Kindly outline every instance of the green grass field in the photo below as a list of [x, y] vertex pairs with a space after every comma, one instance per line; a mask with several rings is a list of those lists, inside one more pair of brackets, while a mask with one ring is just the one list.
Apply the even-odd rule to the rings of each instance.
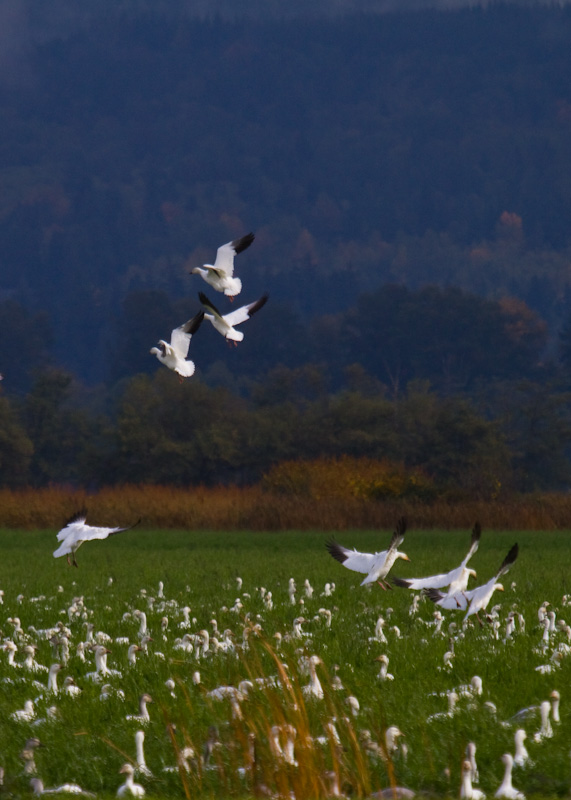
[[[14, 616], [37, 648], [36, 661], [48, 667], [57, 657], [40, 631], [64, 623], [71, 631], [69, 662], [60, 670], [59, 685], [70, 674], [82, 690], [80, 698], [48, 695], [31, 681], [46, 685], [46, 676], [8, 665], [8, 653], [0, 653], [0, 766], [5, 767], [4, 792], [17, 797], [30, 792], [20, 756], [27, 737], [38, 736], [44, 746], [36, 751], [37, 772], [48, 788], [71, 780], [102, 797], [113, 796], [125, 777], [117, 774], [122, 764], [135, 759], [134, 733], [141, 726], [124, 718], [137, 712], [137, 699], [144, 691], [152, 694], [151, 721], [145, 728], [145, 757], [153, 777], [135, 776], [150, 796], [253, 796], [263, 785], [278, 796], [315, 797], [328, 795], [327, 769], [338, 773], [343, 793], [358, 797], [395, 783], [434, 794], [458, 796], [463, 755], [468, 741], [476, 742], [481, 789], [492, 797], [502, 778], [501, 754], [514, 751], [515, 728], [524, 727], [533, 765], [514, 770], [513, 784], [526, 794], [544, 797], [568, 794], [571, 783], [571, 718], [567, 706], [571, 659], [565, 656], [552, 675], [536, 671], [568, 637], [558, 628], [543, 653], [537, 651], [543, 635], [536, 612], [545, 600], [561, 619], [571, 615], [561, 600], [570, 589], [568, 533], [483, 532], [480, 547], [469, 565], [478, 571], [478, 585], [493, 576], [513, 542], [520, 542], [519, 559], [503, 580], [506, 593], [495, 593], [488, 611], [498, 602], [499, 639], [491, 626], [470, 625], [462, 635], [462, 614], [446, 613], [441, 635], [434, 635], [432, 603], [422, 599], [416, 617], [409, 614], [413, 594], [403, 589], [361, 588], [361, 578], [333, 560], [324, 548], [325, 533], [197, 533], [135, 530], [105, 541], [86, 544], [78, 553], [79, 570], [53, 558], [55, 532], [0, 531], [0, 587], [5, 593], [0, 618], [3, 639], [12, 638]], [[133, 667], [127, 663], [127, 644], [109, 643], [108, 665], [123, 674], [107, 681], [125, 693], [125, 699], [99, 700], [100, 686], [84, 677], [95, 668], [91, 652], [84, 664], [76, 655], [76, 644], [86, 638], [86, 620], [111, 637], [138, 643], [139, 621], [130, 616], [135, 608], [145, 612], [152, 641]], [[412, 563], [396, 562], [392, 575], [420, 577], [457, 567], [469, 546], [470, 532], [410, 532], [403, 546]], [[241, 645], [244, 626], [260, 624], [260, 636], [249, 635], [249, 650], [198, 657], [175, 649], [175, 638], [205, 629], [212, 635], [214, 618], [220, 631], [230, 628]], [[286, 687], [254, 689], [241, 704], [243, 720], [233, 718], [229, 701], [217, 702], [205, 694], [218, 685], [278, 675], [277, 658], [287, 665]], [[519, 709], [547, 700], [553, 689], [561, 693], [561, 722], [554, 724], [554, 737], [534, 743], [540, 715], [503, 726]], [[188, 773], [163, 773], [163, 767], [176, 764], [176, 750], [190, 744], [200, 756], [212, 725], [218, 728], [220, 742], [206, 767], [197, 760]], [[268, 742], [271, 726], [289, 722], [296, 726], [295, 767], [276, 759]], [[364, 729], [380, 744], [389, 725], [401, 728], [408, 753], [397, 751], [389, 760], [362, 747]], [[447, 697], [434, 695], [468, 683], [475, 674], [483, 679], [482, 697], [461, 699], [453, 716], [429, 720], [430, 715], [448, 710]], [[310, 678], [298, 669], [302, 654], [318, 654], [325, 663], [317, 669], [326, 697], [306, 699], [300, 689]], [[370, 552], [386, 548], [391, 532], [346, 532], [336, 537], [347, 546]], [[10, 715], [33, 699], [39, 719], [55, 704], [59, 717], [40, 725], [14, 721]], [[526, 626], [504, 643], [505, 619], [512, 608], [524, 615]], [[309, 737], [325, 736], [324, 723], [334, 718], [341, 745], [311, 743]], [[444, 668], [443, 654], [450, 649], [448, 623], [458, 621], [452, 668]], [[387, 654], [394, 681], [379, 681], [376, 655]], [[305, 617], [305, 638], [286, 641], [296, 615]], [[373, 640], [376, 620], [385, 617], [387, 644]], [[191, 606], [191, 629], [180, 629], [183, 606]], [[288, 582], [292, 576], [297, 584], [296, 605], [289, 603]], [[352, 717], [346, 696], [357, 696], [361, 710]], [[273, 592], [273, 609], [266, 608], [259, 587]], [[85, 602], [77, 617], [67, 611], [78, 596]], [[17, 643], [16, 663], [24, 661], [24, 639]], [[336, 583], [332, 597], [321, 596], [327, 581]], [[304, 579], [314, 587], [313, 599], [304, 598]], [[335, 691], [330, 684], [336, 673], [346, 688]], [[332, 610], [332, 625], [328, 629], [321, 608]], [[252, 737], [255, 741], [256, 763], [249, 762]], [[159, 580], [164, 582], [165, 601], [157, 597]], [[170, 678], [175, 681], [174, 698], [164, 682]], [[237, 612], [230, 610], [239, 596], [243, 607]], [[192, 675], [198, 669], [202, 684], [194, 685]], [[169, 626], [163, 633], [160, 619], [167, 616]], [[277, 647], [275, 632], [285, 637]], [[485, 703], [496, 704], [496, 715]]]

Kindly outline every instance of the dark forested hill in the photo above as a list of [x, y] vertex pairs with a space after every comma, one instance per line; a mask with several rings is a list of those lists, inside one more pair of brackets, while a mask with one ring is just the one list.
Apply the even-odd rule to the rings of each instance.
[[[254, 229], [257, 241], [239, 263], [246, 302], [266, 289], [288, 323], [349, 311], [359, 296], [391, 281], [415, 289], [431, 283], [464, 288], [488, 298], [519, 296], [550, 323], [552, 338], [569, 313], [571, 188], [571, 8], [499, 6], [457, 11], [286, 21], [172, 19], [158, 12], [107, 14], [61, 35], [22, 39], [0, 87], [0, 299], [21, 303], [30, 319], [40, 312], [48, 313], [55, 359], [88, 381], [112, 380], [130, 371], [123, 336], [144, 328], [152, 339], [140, 343], [142, 360], [166, 324], [174, 327], [195, 312], [199, 278], [191, 278], [184, 267], [209, 260], [220, 243]], [[159, 291], [167, 304], [154, 322], [139, 293]], [[8, 373], [7, 353], [3, 347], [0, 369]], [[280, 358], [296, 360], [290, 348]]]

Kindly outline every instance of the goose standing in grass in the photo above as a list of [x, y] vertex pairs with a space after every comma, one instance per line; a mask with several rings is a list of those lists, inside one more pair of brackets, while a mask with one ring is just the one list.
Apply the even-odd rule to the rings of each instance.
[[111, 676], [112, 672], [107, 666], [107, 655], [112, 652], [102, 645], [96, 645], [94, 650], [95, 654], [96, 672], [87, 673], [85, 677], [95, 682], [99, 682], [104, 678]]
[[460, 798], [463, 800], [484, 800], [486, 794], [480, 790], [473, 787], [471, 778], [472, 768], [469, 760], [464, 760], [462, 767], [462, 780], [460, 794]]
[[165, 766], [162, 771], [167, 772], [178, 773], [182, 770], [187, 773], [191, 773], [191, 762], [196, 763], [196, 754], [194, 748], [187, 746], [180, 750], [177, 756], [177, 766]]
[[136, 757], [136, 770], [147, 777], [152, 777], [152, 773], [146, 764], [144, 753], [144, 742], [145, 736], [144, 731], [140, 730], [135, 733]]
[[403, 541], [407, 526], [406, 518], [401, 517], [398, 521], [389, 546], [388, 550], [370, 554], [348, 549], [333, 540], [326, 543], [327, 548], [332, 557], [349, 569], [367, 575], [360, 585], [366, 585], [377, 581], [383, 590], [393, 588], [384, 581], [395, 561], [399, 558], [406, 561], [410, 560], [406, 554], [397, 550]]
[[134, 782], [134, 767], [129, 763], [125, 763], [119, 771], [119, 774], [125, 774], [126, 778], [125, 783], [118, 788], [116, 795], [118, 797], [124, 797], [130, 795], [137, 797], [142, 797], [145, 795], [145, 791], [144, 787]]
[[248, 320], [265, 305], [268, 299], [269, 295], [265, 293], [259, 300], [243, 306], [223, 316], [202, 291], [199, 295], [199, 297], [204, 307], [204, 317], [209, 320], [215, 329], [228, 341], [233, 341], [236, 346], [238, 342], [243, 341], [244, 336], [243, 332], [235, 329], [235, 326], [243, 323]]
[[29, 775], [35, 775], [37, 772], [35, 761], [35, 750], [43, 745], [37, 737], [31, 737], [25, 741], [24, 749], [20, 753], [20, 757], [24, 762], [24, 774]]
[[382, 681], [390, 681], [394, 680], [394, 675], [388, 672], [389, 659], [386, 654], [382, 654], [375, 658], [374, 660], [379, 662], [381, 666], [377, 678]]
[[472, 531], [470, 548], [460, 565], [456, 568], [445, 573], [418, 579], [407, 579], [393, 578], [392, 583], [397, 586], [414, 590], [421, 590], [431, 588], [438, 589], [449, 586], [447, 594], [454, 594], [457, 592], [462, 592], [467, 589], [468, 581], [470, 576], [476, 577], [476, 572], [466, 566], [468, 562], [476, 552], [478, 548], [481, 536], [481, 527], [478, 521], [476, 522]]
[[36, 713], [34, 708], [34, 704], [32, 700], [27, 700], [24, 704], [24, 708], [20, 710], [15, 711], [10, 715], [13, 720], [19, 722], [29, 722], [35, 719]]
[[205, 264], [201, 267], [195, 267], [189, 270], [191, 274], [198, 274], [213, 288], [218, 292], [222, 292], [233, 301], [234, 296], [240, 293], [242, 288], [242, 280], [233, 277], [235, 256], [247, 249], [253, 243], [255, 236], [253, 232], [218, 247], [215, 261], [213, 265]]
[[50, 666], [48, 674], [47, 691], [54, 694], [58, 694], [59, 690], [57, 682], [57, 678], [62, 666], [60, 663], [55, 663]]
[[540, 730], [534, 734], [534, 741], [538, 743], [547, 738], [552, 738], [554, 734], [549, 717], [551, 709], [551, 705], [549, 701], [546, 700], [541, 703], [539, 707], [541, 722]]
[[204, 311], [201, 310], [198, 314], [180, 326], [172, 330], [169, 344], [164, 340], [159, 340], [158, 346], [152, 347], [149, 352], [155, 355], [160, 362], [170, 369], [178, 374], [180, 384], [184, 378], [191, 377], [195, 371], [195, 365], [193, 361], [187, 359], [191, 338], [197, 332], [204, 318]]
[[71, 517], [57, 535], [57, 540], [61, 542], [60, 546], [54, 551], [53, 556], [56, 558], [66, 555], [68, 564], [77, 567], [76, 553], [79, 548], [84, 542], [94, 540], [102, 540], [116, 534], [130, 530], [139, 524], [140, 520], [128, 527], [116, 527], [112, 528], [104, 527], [96, 527], [86, 524], [87, 511], [82, 510]]
[[139, 715], [127, 715], [126, 718], [129, 721], [134, 721], [140, 724], [146, 724], [150, 722], [150, 716], [146, 704], [154, 702], [152, 697], [147, 693], [143, 693], [139, 699]]
[[471, 766], [471, 781], [474, 783], [479, 783], [479, 774], [476, 759], [476, 744], [473, 742], [469, 742], [466, 747], [465, 755]]
[[80, 697], [82, 690], [76, 685], [75, 680], [72, 676], [67, 676], [64, 681], [63, 692], [68, 695], [72, 697]]
[[558, 723], [561, 721], [560, 718], [559, 708], [560, 702], [560, 695], [558, 691], [555, 690], [550, 693], [551, 703], [551, 713], [553, 722]]
[[35, 796], [39, 796], [49, 794], [68, 794], [81, 795], [87, 797], [96, 797], [95, 793], [87, 791], [77, 784], [73, 783], [66, 783], [57, 787], [46, 789], [40, 778], [32, 778], [30, 781], [30, 787]]
[[23, 650], [25, 654], [25, 659], [22, 665], [22, 667], [32, 672], [48, 672], [48, 668], [46, 666], [42, 665], [35, 661], [35, 655], [36, 647], [33, 645], [26, 645]]
[[323, 699], [324, 695], [323, 689], [320, 681], [317, 675], [316, 668], [319, 665], [323, 664], [323, 663], [320, 657], [316, 655], [312, 655], [307, 661], [307, 665], [310, 675], [310, 683], [303, 687], [302, 691], [306, 697], [312, 697], [318, 699]]
[[529, 759], [529, 754], [524, 743], [527, 736], [525, 729], [517, 729], [514, 735], [515, 750], [514, 757], [514, 764], [521, 767], [525, 766]]
[[525, 795], [513, 787], [512, 782], [512, 771], [514, 760], [510, 753], [506, 753], [500, 758], [505, 766], [504, 776], [501, 784], [495, 793], [495, 798], [507, 798], [507, 800], [525, 800]]
[[131, 644], [128, 649], [128, 654], [127, 656], [129, 665], [135, 666], [137, 661], [136, 653], [141, 651], [142, 648], [136, 644]]

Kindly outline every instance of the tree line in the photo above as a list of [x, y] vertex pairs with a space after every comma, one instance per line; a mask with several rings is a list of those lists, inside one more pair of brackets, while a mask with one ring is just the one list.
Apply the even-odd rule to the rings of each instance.
[[[310, 459], [347, 455], [385, 460], [424, 471], [443, 489], [486, 495], [501, 490], [527, 491], [564, 488], [570, 479], [571, 401], [571, 326], [561, 331], [559, 357], [546, 353], [547, 325], [520, 300], [491, 301], [452, 288], [429, 287], [416, 291], [389, 284], [373, 293], [365, 294], [346, 312], [304, 323], [289, 316], [289, 325], [280, 325], [288, 314], [279, 310], [255, 316], [243, 344], [228, 350], [220, 337], [199, 330], [191, 354], [199, 366], [196, 376], [180, 385], [175, 375], [158, 366], [141, 343], [139, 326], [126, 323], [116, 381], [90, 388], [56, 366], [44, 368], [37, 357], [24, 381], [31, 384], [20, 392], [12, 391], [8, 374], [0, 400], [0, 485], [11, 487], [60, 483], [93, 487], [131, 483], [187, 485], [248, 484], [257, 482], [274, 464], [295, 458]], [[20, 313], [23, 348], [36, 342], [37, 317]], [[157, 295], [134, 297], [134, 307], [157, 307]], [[221, 348], [210, 363], [206, 357], [206, 348]], [[18, 317], [9, 303], [11, 322]], [[197, 346], [203, 333], [204, 351]]]

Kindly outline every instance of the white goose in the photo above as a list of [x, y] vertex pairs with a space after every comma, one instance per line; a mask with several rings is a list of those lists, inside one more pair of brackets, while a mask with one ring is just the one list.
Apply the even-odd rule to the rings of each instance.
[[507, 753], [502, 755], [501, 759], [505, 766], [504, 776], [501, 784], [495, 793], [495, 798], [507, 798], [507, 800], [525, 800], [525, 795], [513, 787], [512, 782], [512, 771], [514, 760], [511, 754]]
[[527, 735], [524, 729], [517, 729], [514, 735], [515, 751], [513, 760], [516, 765], [523, 767], [529, 761], [529, 754], [524, 743]]
[[96, 797], [95, 793], [87, 791], [77, 784], [73, 783], [66, 783], [57, 787], [46, 789], [40, 778], [32, 778], [30, 781], [30, 786], [34, 795], [38, 796], [50, 794], [68, 794], [81, 795], [87, 797]]
[[302, 691], [306, 697], [312, 697], [318, 699], [324, 699], [324, 692], [320, 681], [315, 670], [317, 666], [323, 664], [323, 663], [320, 657], [316, 655], [312, 655], [306, 662], [310, 675], [310, 683], [303, 687]]
[[152, 347], [149, 352], [156, 355], [157, 359], [168, 368], [176, 372], [181, 383], [185, 377], [191, 377], [195, 371], [195, 365], [193, 361], [187, 359], [191, 338], [197, 332], [204, 318], [204, 313], [201, 309], [199, 313], [182, 325], [172, 330], [170, 343], [159, 339], [158, 346]]
[[147, 777], [152, 777], [152, 773], [146, 764], [144, 753], [144, 742], [145, 736], [144, 731], [140, 730], [135, 733], [136, 757], [136, 770]]
[[150, 721], [150, 715], [146, 704], [154, 702], [152, 698], [148, 693], [143, 693], [139, 699], [139, 714], [135, 715], [126, 715], [126, 721], [134, 721], [140, 724], [148, 724]]
[[35, 719], [36, 713], [34, 708], [34, 704], [32, 700], [27, 700], [24, 704], [24, 708], [20, 710], [15, 711], [10, 715], [13, 720], [19, 722], [29, 722]]
[[518, 556], [518, 546], [516, 542], [512, 547], [503, 561], [496, 575], [486, 583], [474, 589], [453, 594], [445, 594], [436, 589], [429, 588], [424, 590], [425, 595], [440, 607], [449, 610], [467, 610], [465, 621], [474, 613], [478, 620], [482, 624], [478, 614], [479, 610], [485, 610], [495, 590], [504, 591], [503, 585], [497, 582], [500, 576], [507, 572]]
[[218, 248], [214, 265], [205, 264], [201, 267], [195, 267], [190, 270], [190, 274], [198, 274], [213, 288], [217, 291], [222, 292], [232, 300], [235, 295], [239, 294], [242, 288], [241, 279], [233, 277], [235, 255], [239, 254], [248, 248], [253, 243], [255, 236], [252, 232], [240, 238], [227, 243]]
[[35, 661], [35, 651], [36, 649], [34, 645], [26, 645], [23, 650], [25, 654], [25, 659], [22, 665], [27, 670], [34, 672], [48, 672], [48, 668], [46, 666], [42, 665]]
[[61, 542], [60, 546], [54, 551], [53, 556], [57, 558], [66, 554], [68, 564], [72, 564], [77, 567], [78, 566], [75, 555], [80, 546], [86, 541], [107, 539], [110, 536], [126, 531], [130, 530], [139, 524], [140, 520], [128, 527], [119, 527], [111, 528], [90, 526], [86, 524], [86, 518], [87, 512], [82, 510], [71, 517], [57, 535], [57, 540]]
[[394, 680], [394, 675], [388, 672], [389, 659], [386, 654], [381, 654], [373, 660], [380, 662], [380, 670], [378, 675], [378, 679], [382, 681], [390, 681]]
[[210, 321], [213, 326], [226, 340], [233, 341], [235, 345], [239, 342], [243, 340], [244, 336], [243, 332], [235, 329], [235, 326], [243, 323], [248, 320], [265, 305], [268, 299], [269, 295], [265, 293], [259, 300], [243, 306], [223, 316], [214, 305], [209, 300], [204, 293], [200, 292], [199, 297], [205, 309], [204, 316]]
[[448, 572], [424, 578], [416, 579], [404, 579], [396, 578], [392, 579], [392, 583], [397, 586], [417, 590], [432, 588], [438, 589], [449, 586], [447, 594], [454, 594], [458, 592], [462, 592], [466, 590], [470, 576], [476, 577], [476, 572], [467, 567], [467, 563], [476, 552], [478, 548], [481, 535], [481, 527], [478, 521], [476, 522], [472, 531], [470, 548], [464, 559], [458, 567]]
[[96, 671], [87, 674], [86, 678], [99, 683], [103, 678], [107, 678], [113, 676], [122, 677], [120, 672], [116, 670], [111, 670], [107, 665], [107, 655], [111, 653], [111, 651], [102, 645], [97, 645], [95, 648], [95, 655]]
[[462, 767], [462, 780], [460, 793], [460, 797], [463, 800], [484, 800], [486, 794], [480, 790], [473, 787], [471, 776], [472, 768], [469, 760], [464, 760]]
[[409, 561], [409, 557], [397, 549], [403, 541], [407, 525], [405, 517], [401, 517], [398, 521], [389, 546], [388, 550], [370, 554], [348, 549], [333, 540], [326, 543], [326, 547], [331, 555], [348, 569], [367, 575], [361, 583], [363, 585], [378, 582], [382, 589], [393, 588], [384, 581], [394, 563], [398, 558]]
[[129, 763], [125, 763], [118, 772], [121, 774], [125, 774], [126, 778], [125, 783], [118, 788], [116, 795], [118, 797], [124, 797], [130, 794], [135, 797], [142, 797], [145, 795], [145, 791], [144, 787], [134, 782], [134, 767]]
[[127, 656], [129, 665], [133, 666], [136, 665], [137, 658], [136, 657], [136, 653], [141, 651], [142, 648], [136, 644], [131, 644], [128, 649], [128, 653]]

